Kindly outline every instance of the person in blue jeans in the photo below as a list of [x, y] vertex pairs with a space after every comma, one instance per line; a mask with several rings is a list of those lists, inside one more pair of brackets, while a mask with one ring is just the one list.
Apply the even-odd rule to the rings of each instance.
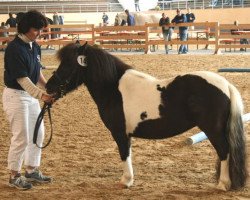
[[[177, 14], [173, 19], [171, 22], [175, 24], [182, 23], [186, 23], [187, 21], [186, 15], [181, 13], [181, 11], [182, 10], [178, 9], [176, 10]], [[180, 41], [187, 41], [188, 31], [188, 27], [186, 26], [180, 26], [179, 29], [179, 33]], [[186, 54], [188, 52], [187, 48], [187, 44], [183, 44], [179, 46], [178, 54]]]
[[[170, 20], [169, 17], [166, 16], [165, 13], [162, 13], [162, 17], [159, 22], [159, 26], [163, 27], [162, 28], [162, 31], [163, 37], [165, 41], [171, 41], [172, 34], [173, 30], [172, 27], [167, 27], [164, 25], [168, 25], [170, 24]], [[167, 55], [168, 53], [168, 45], [165, 45], [165, 49]]]

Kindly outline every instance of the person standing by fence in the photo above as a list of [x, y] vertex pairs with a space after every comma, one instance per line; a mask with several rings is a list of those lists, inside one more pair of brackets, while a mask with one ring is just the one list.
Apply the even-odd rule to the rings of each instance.
[[190, 8], [188, 8], [187, 10], [186, 19], [187, 17], [187, 22], [191, 22], [191, 23], [195, 21], [195, 17], [194, 13], [192, 13]]
[[128, 9], [126, 9], [125, 12], [127, 16], [127, 25], [130, 26], [134, 26], [135, 24], [135, 20], [134, 16], [133, 16], [130, 14]]
[[[7, 30], [8, 29], [4, 22], [1, 22], [1, 26], [0, 29], [3, 30]], [[8, 37], [8, 32], [7, 31], [5, 32], [0, 32], [0, 37]]]
[[[163, 37], [165, 41], [171, 41], [172, 33], [172, 29], [171, 27], [167, 27], [164, 25], [168, 25], [170, 24], [170, 20], [169, 17], [166, 16], [165, 13], [162, 13], [162, 17], [159, 22], [159, 26], [163, 27], [162, 28], [162, 31]], [[168, 53], [168, 45], [165, 44], [165, 51], [167, 55]]]
[[[178, 24], [179, 23], [183, 23], [187, 22], [186, 15], [181, 13], [181, 11], [182, 10], [178, 9], [176, 10], [177, 14], [172, 21], [172, 23]], [[179, 33], [180, 41], [187, 41], [188, 31], [188, 27], [186, 26], [179, 26]], [[181, 44], [178, 51], [178, 54], [186, 54], [187, 52], [187, 44]]]
[[5, 25], [11, 27], [11, 28], [15, 28], [17, 24], [16, 18], [14, 18], [12, 13], [9, 13], [9, 17], [6, 22]]
[[[189, 23], [193, 23], [195, 20], [195, 15], [192, 13], [190, 8], [188, 8], [187, 11], [186, 16], [188, 24]], [[194, 30], [194, 26], [189, 26], [190, 30]], [[187, 41], [190, 35], [188, 33], [187, 36]], [[187, 52], [188, 50], [188, 44], [187, 46]]]
[[139, 2], [139, 0], [135, 0], [135, 9], [136, 11], [140, 11]]
[[103, 25], [103, 26], [107, 26], [109, 22], [109, 18], [107, 14], [104, 12], [102, 17]]
[[[57, 12], [56, 11], [53, 15], [53, 25], [59, 25], [60, 23], [60, 21], [59, 16]], [[53, 27], [52, 32], [55, 31], [55, 32], [60, 31], [60, 28], [54, 28]], [[54, 36], [54, 38], [58, 38], [59, 36], [59, 34], [55, 33]]]
[[[37, 11], [33, 10], [26, 13], [24, 15], [19, 22], [17, 28], [18, 35], [7, 46], [4, 57], [4, 82], [6, 87], [4, 88], [2, 97], [3, 99], [3, 108], [9, 121], [12, 134], [8, 157], [8, 168], [10, 171], [9, 186], [23, 190], [32, 189], [32, 182], [46, 183], [51, 182], [51, 178], [43, 175], [39, 169], [41, 158], [41, 149], [36, 146], [33, 142], [33, 136], [36, 120], [40, 112], [40, 105], [38, 99], [48, 103], [53, 103], [54, 99], [44, 91], [45, 89], [46, 82], [41, 70], [42, 66], [40, 62], [41, 54], [41, 50], [39, 46], [35, 41], [40, 35], [43, 28], [47, 27], [48, 23], [44, 15]], [[38, 145], [42, 145], [44, 134], [44, 126], [42, 122], [39, 130]], [[21, 172], [23, 161], [25, 166], [25, 177], [21, 175]], [[44, 89], [37, 88], [37, 84], [40, 84]]]

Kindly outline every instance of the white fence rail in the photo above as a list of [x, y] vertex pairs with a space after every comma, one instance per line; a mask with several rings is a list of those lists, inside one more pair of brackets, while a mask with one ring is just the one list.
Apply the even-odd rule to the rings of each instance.
[[[33, 0], [28, 3], [19, 0], [17, 1], [2, 0], [0, 3], [0, 14], [6, 14], [10, 12], [15, 13], [22, 12], [26, 12], [31, 9], [35, 9], [45, 13], [61, 12], [62, 13], [73, 13], [96, 12], [119, 12], [124, 11], [120, 3], [101, 3], [95, 2], [91, 3], [82, 3], [71, 1], [73, 2], [61, 0], [60, 2], [52, 0], [51, 1]], [[250, 0], [158, 0], [158, 9], [165, 10], [173, 10], [178, 8], [183, 9], [187, 9], [188, 7], [192, 9], [208, 9], [231, 8], [239, 8], [250, 7]]]
[[193, 9], [209, 9], [228, 8], [239, 8], [250, 7], [250, 0], [158, 0], [158, 4], [161, 10], [170, 10], [179, 8], [181, 9], [185, 9], [189, 7]]

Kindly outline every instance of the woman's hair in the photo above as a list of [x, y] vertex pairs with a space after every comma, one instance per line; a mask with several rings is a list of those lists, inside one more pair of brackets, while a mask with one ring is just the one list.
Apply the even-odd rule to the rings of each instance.
[[28, 32], [29, 32], [30, 28], [41, 29], [48, 26], [48, 23], [46, 17], [41, 13], [35, 10], [31, 10], [26, 13], [24, 13], [20, 20], [18, 22], [17, 29], [18, 33], [20, 33], [24, 34]]

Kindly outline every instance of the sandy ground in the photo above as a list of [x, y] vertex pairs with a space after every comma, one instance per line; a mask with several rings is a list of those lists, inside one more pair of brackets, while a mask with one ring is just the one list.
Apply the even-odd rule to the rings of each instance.
[[[54, 128], [54, 135], [51, 145], [43, 151], [42, 164], [41, 168], [44, 173], [53, 176], [54, 180], [51, 184], [43, 185], [36, 185], [31, 191], [18, 191], [8, 186], [7, 156], [11, 134], [2, 109], [2, 104], [0, 100], [0, 119], [1, 123], [0, 142], [0, 199], [78, 199], [95, 200], [99, 199], [114, 200], [118, 199], [125, 200], [140, 200], [144, 199], [151, 200], [168, 199], [185, 200], [198, 199], [213, 200], [217, 199], [224, 200], [243, 200], [250, 199], [250, 184], [240, 191], [232, 191], [226, 192], [215, 190], [215, 162], [217, 157], [213, 148], [207, 140], [191, 146], [187, 146], [184, 142], [187, 137], [199, 132], [197, 127], [179, 136], [164, 140], [153, 140], [133, 139], [132, 144], [135, 179], [134, 185], [128, 189], [118, 189], [116, 186], [122, 174], [122, 168], [116, 145], [110, 134], [101, 121], [95, 105], [85, 87], [81, 87], [54, 104], [52, 112]], [[137, 55], [119, 55], [121, 59], [139, 70], [161, 78], [172, 77], [182, 73], [198, 70], [207, 70], [216, 72], [219, 67], [250, 67], [250, 56], [238, 55]], [[222, 75], [235, 85], [241, 93], [245, 104], [245, 113], [250, 113], [250, 73], [223, 73]], [[58, 65], [55, 57], [51, 55], [45, 55], [42, 62], [46, 65]], [[0, 93], [2, 96], [3, 84], [3, 54], [0, 54]], [[250, 123], [246, 123], [247, 144], [250, 145]], [[44, 74], [49, 78], [53, 70], [44, 70]], [[48, 130], [46, 135], [49, 135], [48, 119], [44, 119]], [[250, 150], [247, 155], [250, 156]]]

